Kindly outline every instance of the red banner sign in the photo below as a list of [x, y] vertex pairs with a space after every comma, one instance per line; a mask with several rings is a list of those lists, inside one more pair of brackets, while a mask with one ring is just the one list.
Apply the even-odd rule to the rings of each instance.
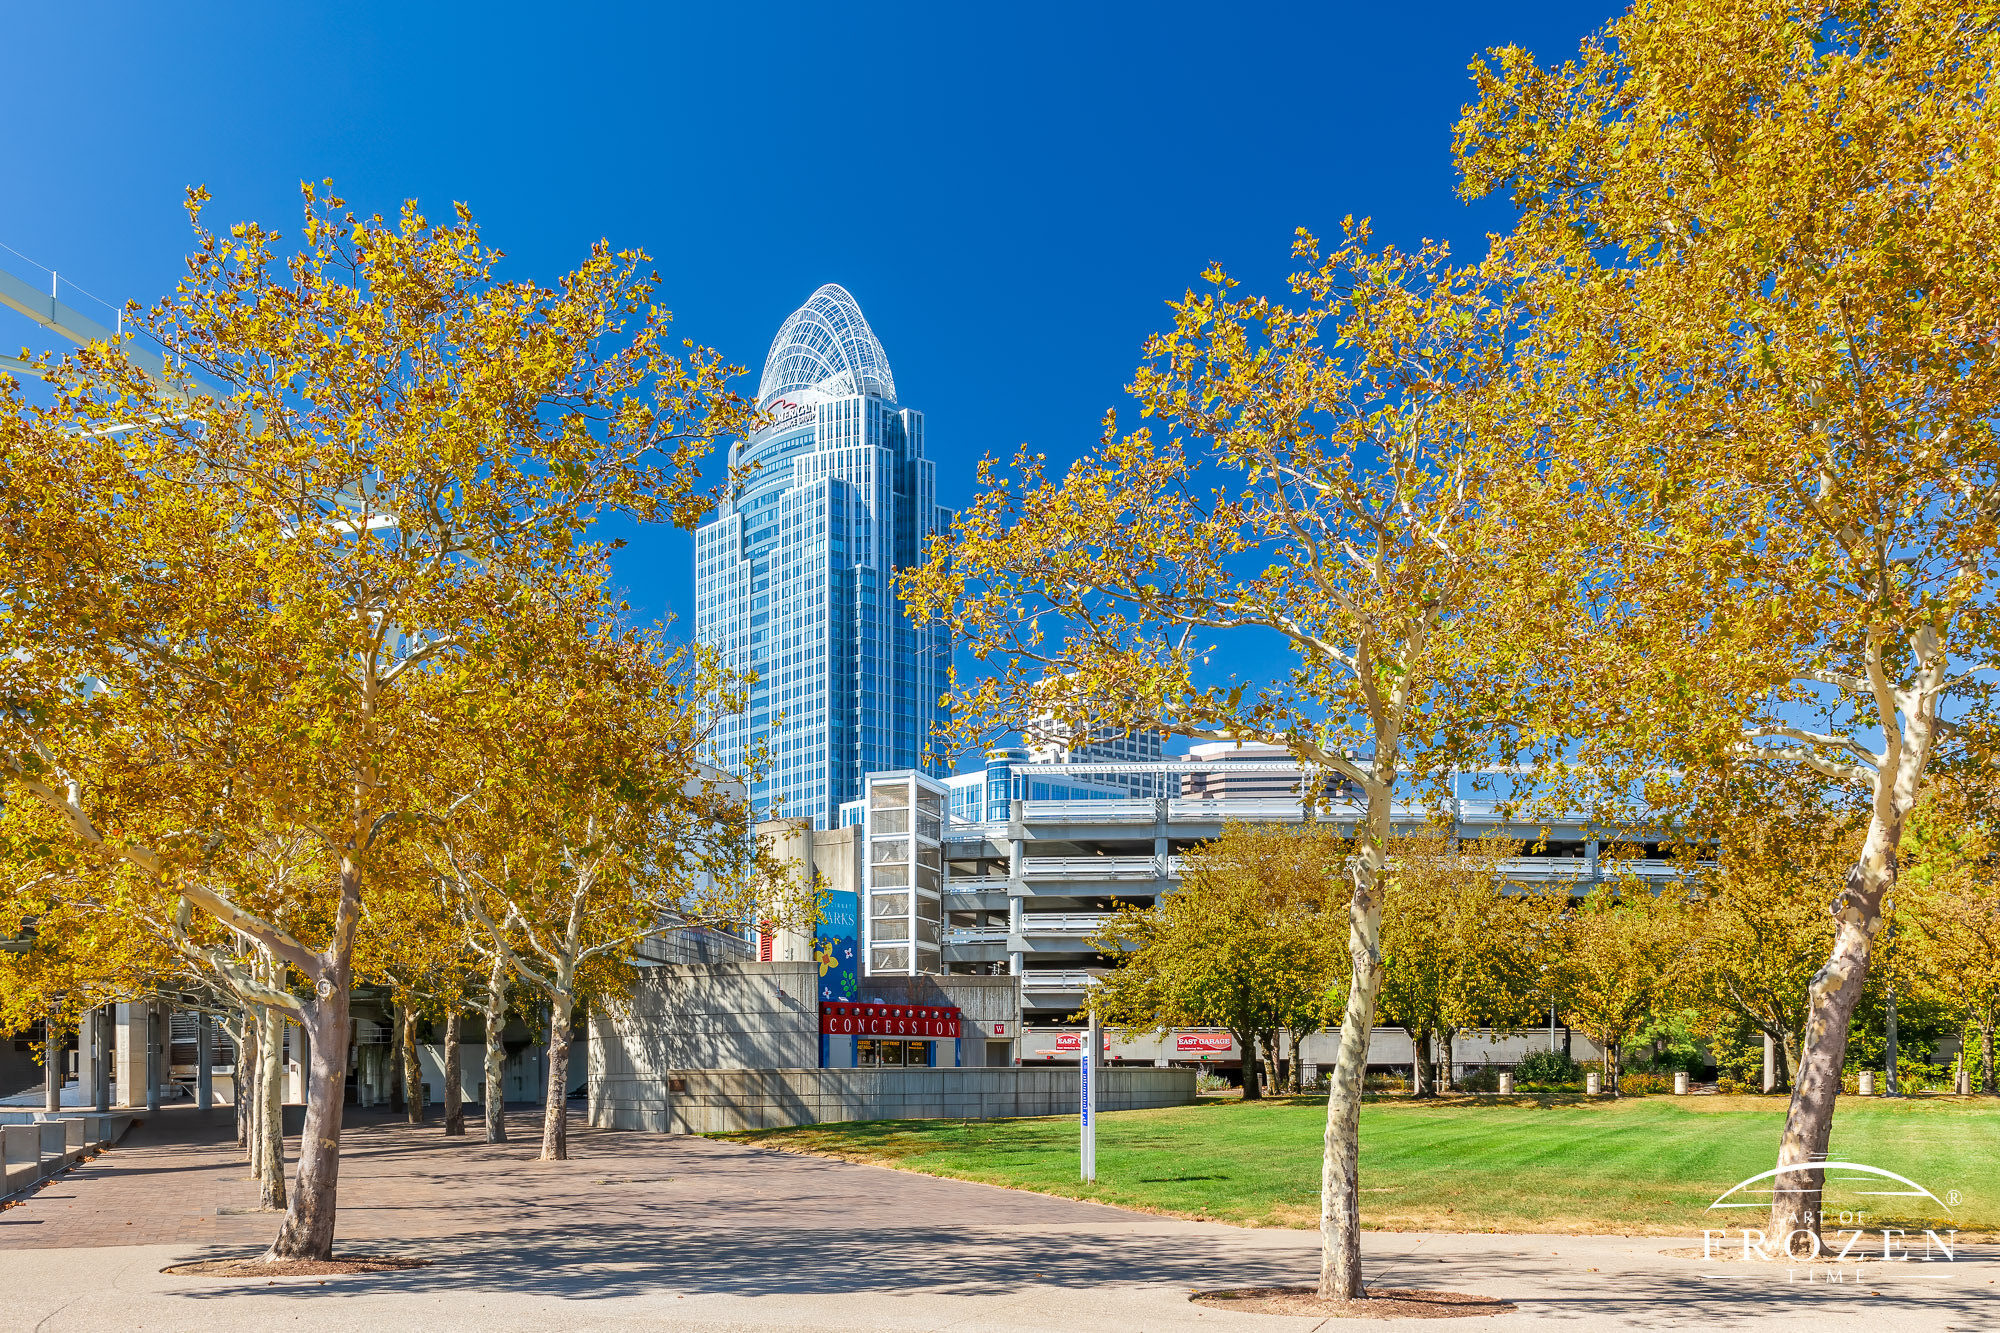
[[960, 1011], [954, 1007], [832, 1002], [822, 1002], [820, 1009], [820, 1030], [822, 1034], [924, 1038], [957, 1038], [960, 1034]]
[[1233, 1045], [1233, 1038], [1230, 1034], [1196, 1033], [1176, 1033], [1176, 1051], [1181, 1052], [1229, 1052]]
[[1068, 1032], [1055, 1033], [1054, 1044], [1054, 1049], [1065, 1051], [1079, 1051], [1083, 1049], [1084, 1039], [1082, 1033]]

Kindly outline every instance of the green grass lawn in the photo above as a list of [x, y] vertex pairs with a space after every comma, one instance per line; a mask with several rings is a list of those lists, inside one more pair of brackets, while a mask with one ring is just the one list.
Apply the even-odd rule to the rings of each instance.
[[[1707, 1205], [1730, 1186], [1772, 1166], [1786, 1102], [1779, 1098], [1709, 1096], [1588, 1102], [1573, 1098], [1451, 1099], [1429, 1104], [1388, 1098], [1371, 1101], [1362, 1112], [1362, 1207], [1365, 1225], [1385, 1229], [1473, 1230], [1690, 1234], [1704, 1226], [1760, 1225], [1751, 1214], [1703, 1215]], [[1205, 1100], [1188, 1107], [1101, 1115], [1096, 1185], [1077, 1181], [1077, 1119], [1069, 1117], [999, 1121], [895, 1121], [834, 1124], [717, 1137], [1179, 1215], [1255, 1226], [1316, 1226], [1323, 1099]], [[1955, 1225], [1967, 1233], [2000, 1233], [2000, 1102], [1976, 1099], [1842, 1100], [1833, 1132], [1832, 1156], [1894, 1171], [1957, 1203], [1948, 1220], [1922, 1200], [1883, 1199], [1868, 1224]]]

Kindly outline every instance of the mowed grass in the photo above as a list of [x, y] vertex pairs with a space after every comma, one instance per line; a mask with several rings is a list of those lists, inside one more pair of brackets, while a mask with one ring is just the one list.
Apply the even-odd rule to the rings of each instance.
[[[1786, 1103], [1780, 1098], [1708, 1096], [1585, 1102], [1576, 1098], [1454, 1098], [1426, 1104], [1384, 1097], [1363, 1109], [1361, 1205], [1365, 1225], [1376, 1229], [1692, 1235], [1704, 1226], [1761, 1226], [1757, 1212], [1703, 1213], [1730, 1186], [1772, 1166]], [[1101, 1115], [1096, 1185], [1078, 1182], [1075, 1116], [1003, 1121], [894, 1121], [833, 1124], [716, 1137], [1178, 1215], [1256, 1226], [1316, 1227], [1324, 1100], [1304, 1098], [1251, 1102], [1210, 1098], [1186, 1107]], [[1839, 1105], [1831, 1147], [1833, 1159], [1866, 1163], [1908, 1177], [1954, 1205], [1949, 1215], [1922, 1199], [1851, 1200], [1869, 1208], [1868, 1225], [1954, 1225], [1969, 1235], [2000, 1233], [2000, 1103], [1991, 1099], [1847, 1100]]]

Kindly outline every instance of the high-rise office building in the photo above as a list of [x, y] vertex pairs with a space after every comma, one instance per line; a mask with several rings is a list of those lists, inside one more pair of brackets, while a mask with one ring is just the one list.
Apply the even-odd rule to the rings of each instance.
[[714, 763], [740, 773], [763, 745], [769, 770], [751, 785], [754, 806], [828, 827], [839, 804], [860, 795], [865, 773], [906, 767], [940, 775], [949, 769], [944, 755], [931, 753], [933, 728], [945, 718], [937, 699], [947, 687], [951, 641], [943, 623], [912, 623], [894, 586], [895, 571], [921, 561], [930, 536], [947, 531], [952, 514], [934, 503], [933, 463], [925, 457], [923, 414], [900, 406], [885, 352], [850, 293], [830, 283], [817, 290], [779, 329], [764, 367], [757, 403], [770, 424], [730, 447], [731, 464], [753, 469], [696, 536], [696, 634], [737, 671], [756, 674], [747, 711], [718, 720], [711, 747]]

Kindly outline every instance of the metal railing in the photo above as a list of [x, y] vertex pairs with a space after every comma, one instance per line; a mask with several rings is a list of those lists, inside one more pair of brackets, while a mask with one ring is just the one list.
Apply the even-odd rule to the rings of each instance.
[[1023, 857], [1022, 870], [1024, 879], [1153, 879], [1161, 873], [1158, 859], [1153, 857], [1093, 856], [1089, 857]]
[[1022, 989], [1029, 992], [1080, 992], [1086, 989], [1097, 973], [1085, 970], [1041, 970], [1029, 969], [1022, 974]]
[[1096, 933], [1112, 914], [1105, 912], [1025, 912], [1022, 917], [1023, 935], [1044, 934], [1088, 935]]
[[1498, 865], [1499, 873], [1504, 877], [1517, 880], [1530, 879], [1542, 880], [1564, 878], [1588, 879], [1594, 877], [1594, 866], [1587, 857], [1517, 857], [1501, 860]]
[[1021, 803], [1023, 821], [1060, 819], [1075, 822], [1153, 822], [1157, 816], [1157, 802], [1151, 799], [1131, 800], [1026, 800]]
[[1006, 944], [1009, 939], [1009, 930], [1004, 926], [985, 926], [981, 927], [948, 927], [944, 933], [944, 943], [951, 945]]

